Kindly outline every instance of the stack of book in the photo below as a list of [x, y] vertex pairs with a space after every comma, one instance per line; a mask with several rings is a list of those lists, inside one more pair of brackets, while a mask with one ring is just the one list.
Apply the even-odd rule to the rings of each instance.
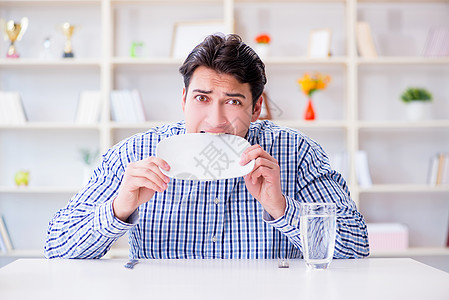
[[83, 124], [93, 124], [98, 122], [100, 114], [102, 101], [101, 92], [99, 91], [83, 91], [80, 95], [75, 122]]
[[428, 178], [428, 184], [433, 185], [449, 185], [449, 153], [445, 153], [441, 152], [436, 154], [431, 158], [430, 162]]
[[338, 171], [347, 181], [349, 174], [349, 154], [346, 150], [341, 152], [335, 153], [330, 155], [331, 164], [334, 170]]
[[0, 216], [0, 252], [4, 252], [5, 253], [9, 252], [13, 250], [13, 248], [9, 234], [3, 216]]
[[357, 46], [359, 54], [361, 57], [370, 58], [376, 58], [378, 55], [378, 53], [375, 45], [373, 36], [370, 24], [366, 22], [359, 21], [358, 23], [357, 21]]
[[438, 57], [445, 56], [449, 56], [449, 27], [435, 27], [430, 29], [425, 43], [422, 54], [424, 56], [434, 56]]
[[368, 161], [368, 155], [366, 151], [360, 150], [355, 153], [356, 165], [356, 174], [358, 183], [360, 187], [365, 188], [370, 187], [372, 186], [372, 182]]
[[142, 101], [140, 96], [137, 90], [113, 90], [110, 95], [111, 101], [111, 107], [112, 119], [117, 122], [145, 122], [146, 120]]
[[27, 119], [22, 102], [21, 98], [19, 93], [11, 91], [9, 92], [4, 91], [0, 91], [0, 124], [9, 125], [24, 124], [27, 120]]

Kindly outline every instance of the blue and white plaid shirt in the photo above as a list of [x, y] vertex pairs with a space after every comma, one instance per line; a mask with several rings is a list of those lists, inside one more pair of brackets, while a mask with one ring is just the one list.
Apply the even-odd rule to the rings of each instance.
[[327, 156], [318, 144], [297, 131], [279, 126], [267, 121], [258, 121], [251, 124], [247, 137], [250, 144], [258, 144], [277, 160], [280, 166], [282, 190], [288, 204], [284, 216], [274, 220], [247, 190], [243, 177], [231, 179], [203, 182], [171, 179], [167, 189], [161, 193], [156, 192], [152, 200], [140, 206], [125, 223], [114, 217], [111, 203], [117, 194], [128, 163], [154, 155], [157, 143], [171, 135], [185, 134], [185, 122], [181, 122], [154, 128], [126, 139], [110, 149], [103, 157], [103, 161], [95, 171], [89, 183], [71, 199], [66, 207], [58, 211], [50, 222], [44, 255], [48, 258], [101, 258], [117, 239], [129, 231], [130, 258], [269, 258], [302, 257], [302, 247], [299, 228], [299, 209], [301, 202], [332, 202], [337, 204], [337, 236], [334, 258], [354, 258], [367, 256], [369, 251], [366, 227], [363, 217], [357, 210], [349, 195], [347, 185], [341, 175], [331, 169]]

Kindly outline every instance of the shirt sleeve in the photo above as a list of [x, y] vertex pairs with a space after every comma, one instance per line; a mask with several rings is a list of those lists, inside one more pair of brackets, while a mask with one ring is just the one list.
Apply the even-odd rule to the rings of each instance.
[[351, 197], [345, 180], [339, 173], [331, 169], [326, 155], [318, 145], [313, 144], [300, 145], [298, 153], [298, 160], [297, 172], [295, 180], [296, 187], [296, 191], [295, 195], [284, 195], [286, 200], [286, 210], [283, 216], [275, 220], [265, 212], [263, 217], [265, 221], [287, 236], [290, 241], [302, 252], [302, 245], [300, 231], [300, 204], [306, 202], [320, 202], [335, 203], [337, 207], [337, 212], [336, 241], [335, 245], [334, 258], [361, 258], [369, 255], [369, 249], [367, 229], [363, 216], [358, 212], [355, 204]]
[[278, 230], [285, 235], [286, 235], [290, 242], [296, 246], [302, 253], [302, 245], [300, 236], [299, 221], [299, 202], [294, 200], [290, 197], [284, 195], [286, 202], [286, 209], [284, 215], [278, 218], [279, 219], [274, 219], [269, 213], [264, 210], [263, 215], [263, 220]]
[[[95, 170], [91, 179], [87, 185], [69, 201], [68, 205], [57, 212], [49, 224], [46, 242], [44, 249], [45, 258], [100, 258], [107, 252], [116, 240], [134, 226], [138, 219], [138, 212], [136, 211], [128, 218], [127, 222], [123, 222], [114, 216], [112, 206], [113, 199], [116, 197], [120, 181], [117, 175], [117, 170], [123, 169], [120, 160], [114, 151], [110, 151], [104, 156], [102, 164]], [[111, 167], [111, 164], [118, 167]]]
[[[330, 172], [317, 178], [308, 186], [300, 191], [300, 199], [305, 199], [305, 202], [324, 202], [335, 203], [337, 207], [336, 230], [336, 240], [335, 245], [334, 258], [361, 258], [369, 256], [369, 249], [367, 229], [364, 218], [357, 209], [351, 197], [345, 181], [341, 175], [335, 171]], [[306, 199], [313, 199], [311, 201]]]

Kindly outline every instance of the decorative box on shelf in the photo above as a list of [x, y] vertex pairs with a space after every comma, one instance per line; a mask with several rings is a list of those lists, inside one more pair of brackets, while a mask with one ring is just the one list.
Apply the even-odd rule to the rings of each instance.
[[371, 252], [381, 251], [400, 250], [404, 250], [408, 248], [409, 234], [407, 226], [397, 223], [367, 223], [368, 235], [370, 247]]

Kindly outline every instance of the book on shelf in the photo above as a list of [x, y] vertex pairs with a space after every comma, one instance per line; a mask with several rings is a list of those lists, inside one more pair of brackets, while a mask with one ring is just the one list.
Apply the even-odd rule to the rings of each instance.
[[101, 109], [102, 100], [101, 91], [82, 91], [79, 98], [77, 111], [75, 121], [76, 123], [87, 124], [96, 124], [99, 120]]
[[429, 30], [422, 52], [422, 56], [433, 56], [438, 57], [445, 56], [449, 56], [449, 27], [434, 27]]
[[6, 245], [4, 241], [2, 236], [0, 234], [0, 253], [7, 253], [8, 251], [6, 247]]
[[111, 105], [111, 109], [112, 119], [117, 122], [145, 122], [146, 120], [143, 104], [139, 92], [134, 89], [132, 90], [116, 90], [112, 91], [110, 97]]
[[366, 58], [374, 58], [378, 56], [373, 37], [370, 24], [366, 22], [360, 21], [358, 22], [357, 23], [357, 44], [359, 55]]
[[10, 91], [0, 91], [0, 124], [4, 124], [8, 125], [15, 124], [22, 124], [26, 123], [27, 119], [24, 108], [21, 98], [20, 94], [18, 92]]
[[369, 169], [367, 152], [362, 150], [360, 150], [356, 152], [356, 161], [355, 159], [356, 165], [356, 174], [358, 182], [358, 184], [362, 187], [369, 187], [372, 185], [372, 181]]
[[343, 178], [348, 179], [349, 171], [349, 154], [346, 150], [341, 152], [335, 153], [331, 156], [331, 164], [334, 170], [335, 170], [340, 173], [343, 177]]
[[449, 225], [448, 227], [447, 234], [446, 247], [448, 247], [449, 249]]
[[440, 152], [432, 156], [430, 160], [429, 167], [428, 180], [428, 184], [433, 186], [438, 185], [445, 185], [449, 184], [449, 153]]
[[3, 215], [1, 215], [0, 218], [0, 245], [2, 252], [4, 249], [4, 252], [9, 252], [13, 250], [13, 248], [8, 230], [6, 225], [5, 220]]

